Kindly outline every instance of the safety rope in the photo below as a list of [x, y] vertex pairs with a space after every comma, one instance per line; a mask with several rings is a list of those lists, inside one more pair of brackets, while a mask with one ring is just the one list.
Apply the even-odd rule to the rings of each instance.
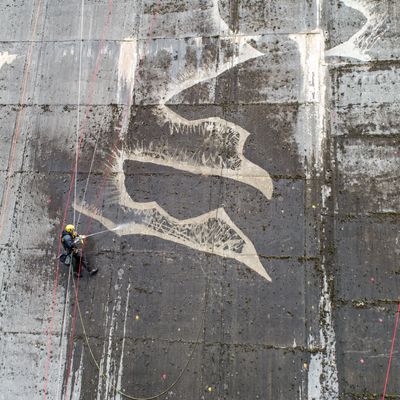
[[[210, 283], [209, 275], [207, 276], [206, 285], [203, 297], [204, 305], [203, 316], [195, 342], [192, 349], [189, 354], [185, 364], [175, 380], [163, 391], [155, 395], [147, 397], [139, 397], [130, 395], [119, 389], [117, 387], [101, 370], [100, 365], [93, 352], [87, 333], [78, 299], [76, 299], [76, 303], [85, 341], [92, 359], [98, 371], [101, 378], [109, 384], [115, 391], [115, 392], [124, 397], [131, 400], [154, 400], [166, 394], [178, 384], [189, 365], [192, 359], [200, 340], [201, 333], [204, 332], [204, 327], [206, 315], [207, 305], [206, 299], [209, 293]], [[73, 279], [74, 290], [77, 298], [77, 287]]]
[[[80, 117], [81, 95], [81, 89], [82, 67], [82, 63], [83, 41], [83, 28], [84, 6], [84, 1], [86, 0], [81, 0], [81, 10], [80, 33], [80, 41], [79, 62], [78, 85], [78, 97], [77, 112], [76, 133], [75, 156], [75, 176], [77, 178], [78, 170], [79, 146], [79, 141], [80, 133], [79, 135], [80, 125]], [[77, 187], [77, 180], [75, 177], [74, 185], [74, 201], [73, 220], [73, 224], [75, 227], [76, 217], [76, 209]]]
[[[102, 51], [105, 45], [107, 32], [108, 32], [111, 21], [112, 14], [113, 0], [108, 0], [108, 11], [106, 20], [102, 31], [98, 54], [95, 67], [93, 71], [91, 79], [89, 84], [88, 97], [88, 104], [92, 104], [92, 100], [96, 81], [98, 76], [98, 72], [100, 68], [102, 56]], [[74, 168], [71, 181], [69, 194], [67, 200], [66, 211], [68, 207], [70, 193], [72, 190], [72, 185], [76, 183], [78, 168], [77, 166], [79, 161], [79, 152], [83, 142], [84, 137], [84, 133], [88, 128], [88, 118], [89, 106], [85, 112], [81, 131], [79, 137], [78, 146], [76, 147], [77, 153], [75, 160]], [[65, 385], [68, 391], [68, 383], [71, 360], [72, 354], [71, 349], [67, 359], [67, 371]], [[71, 344], [73, 337], [74, 333], [74, 329], [76, 314], [76, 309], [74, 309], [74, 314], [72, 324], [72, 328], [70, 342]], [[65, 222], [64, 219], [63, 226]]]
[[[115, 392], [128, 399], [133, 400], [154, 400], [164, 395], [177, 385], [184, 374], [192, 359], [195, 351], [199, 343], [201, 334], [204, 328], [206, 313], [207, 303], [206, 299], [209, 291], [210, 284], [209, 277], [208, 277], [202, 267], [203, 272], [207, 278], [204, 296], [204, 306], [203, 317], [199, 329], [196, 340], [184, 366], [174, 381], [163, 391], [155, 395], [148, 397], [137, 397], [126, 394], [115, 386], [105, 374], [101, 372], [100, 366], [94, 354], [90, 344], [83, 318], [78, 297], [79, 277], [78, 278], [78, 288], [73, 278], [74, 291], [75, 293], [75, 302], [73, 324], [71, 339], [73, 340], [74, 333], [75, 312], [77, 308], [84, 335], [85, 341], [92, 359], [102, 379], [107, 381], [110, 386], [115, 390]], [[96, 152], [98, 140], [99, 137], [96, 137], [96, 142], [91, 161], [89, 173], [86, 182], [83, 197], [84, 199], [85, 197], [92, 169], [94, 159]], [[146, 46], [151, 38], [151, 27], [155, 21], [157, 13], [154, 10], [152, 21], [149, 27], [148, 38]], [[74, 201], [76, 205], [76, 187], [78, 156], [76, 154], [75, 167], [75, 191]], [[129, 111], [132, 99], [129, 97], [127, 110], [123, 119], [122, 126], [126, 121], [125, 120]], [[70, 368], [70, 363], [69, 363], [66, 381], [66, 390], [68, 390], [67, 385]], [[160, 5], [160, 0], [158, 0], [155, 9], [156, 11]], [[81, 213], [79, 213], [77, 223], [79, 224]], [[78, 272], [80, 274], [82, 258], [79, 267]], [[77, 148], [79, 152], [80, 145], [78, 144]], [[74, 211], [74, 223], [75, 221], [75, 209]], [[141, 74], [138, 73], [137, 80]], [[139, 69], [142, 67], [139, 64]]]
[[395, 326], [394, 329], [392, 339], [390, 354], [388, 364], [386, 376], [385, 381], [384, 388], [381, 400], [384, 400], [386, 396], [387, 389], [389, 378], [394, 350], [394, 346], [397, 332], [398, 328], [399, 320], [400, 308], [400, 304], [399, 302], [396, 314]]
[[63, 347], [63, 343], [66, 332], [67, 318], [69, 305], [70, 289], [70, 284], [72, 272], [72, 268], [68, 268], [68, 276], [67, 287], [65, 297], [63, 312], [61, 335], [60, 342], [59, 356], [59, 360], [57, 384], [57, 388], [56, 399], [58, 399], [62, 385], [63, 378], [61, 376], [62, 364], [63, 352], [64, 354]]

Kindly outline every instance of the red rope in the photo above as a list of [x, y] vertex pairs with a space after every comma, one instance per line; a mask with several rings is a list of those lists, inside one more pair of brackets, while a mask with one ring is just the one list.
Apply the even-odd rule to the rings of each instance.
[[17, 113], [15, 127], [10, 150], [7, 169], [7, 174], [5, 184], [0, 210], [0, 240], [2, 236], [5, 216], [7, 212], [9, 197], [11, 177], [14, 171], [13, 168], [18, 140], [19, 138], [22, 118], [26, 108], [23, 104], [26, 92], [32, 57], [33, 50], [35, 43], [35, 38], [38, 22], [42, 7], [42, 0], [38, 0], [35, 10], [33, 27], [31, 35], [31, 42], [24, 67], [22, 89], [19, 101], [19, 107]]
[[[78, 276], [75, 294], [75, 298], [73, 315], [69, 346], [69, 354], [67, 360], [67, 372], [65, 380], [65, 384], [66, 392], [65, 397], [67, 397], [68, 389], [68, 382], [71, 371], [71, 364], [75, 329], [77, 310], [77, 303], [78, 301], [80, 276], [82, 265], [82, 259], [81, 257], [78, 270]], [[160, 6], [160, 0], [157, 0], [156, 6], [154, 9], [151, 22], [148, 29], [146, 45], [144, 51], [145, 54], [152, 36], [151, 31], [157, 18], [157, 13]], [[108, 168], [104, 175], [100, 189], [96, 197], [95, 208], [97, 209], [102, 199], [105, 186], [109, 173]], [[114, 142], [112, 148], [116, 148], [119, 138], [119, 129], [116, 128]], [[89, 235], [93, 222], [93, 218], [90, 218], [85, 235]], [[126, 109], [127, 114], [129, 113], [133, 98], [128, 98], [128, 105]], [[138, 77], [135, 79], [138, 80], [140, 75], [140, 71], [144, 65], [139, 60]], [[114, 154], [111, 153], [107, 161], [106, 165], [110, 165]], [[84, 250], [84, 246], [82, 246], [82, 254]], [[120, 119], [124, 120], [125, 115]]]
[[389, 378], [391, 366], [394, 350], [394, 346], [397, 332], [398, 328], [400, 309], [400, 304], [399, 302], [398, 307], [396, 314], [396, 318], [392, 341], [390, 353], [387, 370], [384, 388], [381, 400], [384, 400], [387, 392], [387, 389]]
[[[56, 295], [59, 277], [59, 268], [60, 266], [59, 257], [61, 253], [61, 232], [59, 236], [59, 241], [57, 261], [56, 274], [53, 287], [53, 296], [51, 316], [49, 327], [47, 331], [48, 340], [47, 341], [47, 358], [45, 366], [44, 399], [48, 398], [47, 397], [48, 373], [49, 368], [51, 353], [52, 352], [51, 347], [52, 347], [51, 340], [53, 332], [53, 326], [56, 302]], [[87, 116], [90, 107], [87, 107], [84, 117], [84, 125], [82, 128], [79, 138], [77, 149], [77, 157], [72, 164], [71, 169], [72, 175], [65, 208], [64, 211], [63, 220], [61, 230], [62, 231], [66, 221], [68, 208], [70, 203], [71, 195], [75, 179], [76, 179], [75, 173], [76, 167], [79, 161], [80, 151], [87, 127], [88, 123]], [[88, 105], [91, 105], [94, 90], [94, 86], [101, 63], [101, 53], [104, 46], [105, 37], [111, 17], [113, 0], [109, 0], [109, 11], [107, 19], [103, 27], [102, 38], [96, 63], [89, 85], [88, 101]]]

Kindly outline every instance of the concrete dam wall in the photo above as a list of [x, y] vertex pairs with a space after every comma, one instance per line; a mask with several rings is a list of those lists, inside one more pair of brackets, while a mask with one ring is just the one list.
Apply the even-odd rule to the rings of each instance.
[[[3, 0], [0, 9], [0, 399], [56, 399], [303, 400], [392, 399], [400, 397], [399, 315], [400, 155], [398, 120], [400, 116], [400, 3], [391, 0]], [[87, 235], [81, 249], [98, 274], [76, 278], [68, 267], [59, 262], [61, 233], [66, 224], [73, 224], [81, 235]]]

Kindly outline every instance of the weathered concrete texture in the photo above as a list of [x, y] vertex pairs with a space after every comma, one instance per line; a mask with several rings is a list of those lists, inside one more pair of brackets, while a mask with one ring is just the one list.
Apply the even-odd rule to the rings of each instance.
[[399, 254], [398, 246], [400, 233], [397, 219], [392, 216], [380, 216], [359, 218], [351, 216], [338, 221], [337, 226], [336, 241], [338, 248], [337, 256], [338, 280], [338, 285], [337, 289], [342, 299], [361, 301], [365, 300], [370, 301], [386, 299], [392, 301], [398, 299], [397, 289], [399, 282], [399, 267], [396, 261]]
[[[377, 306], [369, 305], [356, 308], [349, 306], [340, 307], [337, 312], [336, 329], [338, 333], [338, 368], [341, 381], [342, 394], [344, 398], [363, 398], [374, 399], [379, 397], [382, 390], [389, 359], [389, 349], [391, 345], [393, 330], [394, 315], [398, 304]], [[393, 356], [391, 373], [389, 377], [388, 394], [398, 393], [400, 389], [396, 374], [400, 367], [400, 360], [397, 350]]]
[[[192, 0], [145, 1], [117, 0], [17, 0], [0, 6], [0, 399], [123, 399], [121, 392], [140, 398], [163, 392], [161, 399], [296, 400], [381, 399], [397, 307], [399, 232], [399, 36], [400, 6], [393, 0]], [[107, 231], [86, 241], [85, 250], [91, 264], [100, 268], [98, 275], [90, 278], [85, 270], [76, 290], [67, 268], [57, 263], [58, 237], [65, 222], [74, 222], [82, 234]], [[400, 396], [398, 351], [394, 353], [388, 391], [392, 397]], [[78, 159], [76, 181], [70, 182]]]
[[[332, 194], [332, 208], [335, 212], [331, 251], [332, 267], [335, 288], [336, 320], [337, 355], [340, 393], [343, 398], [366, 399], [382, 398], [398, 300], [398, 272], [399, 210], [398, 192], [399, 186], [399, 143], [397, 120], [399, 105], [398, 91], [399, 58], [398, 49], [399, 5], [393, 1], [346, 1], [328, 1], [327, 10], [337, 10], [338, 15], [330, 19], [329, 54], [332, 97], [330, 116], [332, 142], [331, 155], [335, 169], [334, 184]], [[386, 394], [397, 397], [399, 390], [395, 376], [399, 369], [398, 352], [395, 350]]]

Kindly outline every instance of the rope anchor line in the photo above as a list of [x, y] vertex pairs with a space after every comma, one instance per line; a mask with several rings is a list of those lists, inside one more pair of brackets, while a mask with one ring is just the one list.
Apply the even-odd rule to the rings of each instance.
[[384, 400], [386, 396], [388, 383], [389, 381], [389, 377], [391, 368], [392, 358], [393, 360], [394, 347], [398, 328], [399, 322], [400, 307], [400, 303], [399, 302], [398, 307], [396, 313], [395, 327], [394, 328], [392, 339], [391, 347], [388, 364], [385, 381], [383, 393], [381, 399], [382, 400]]
[[166, 394], [177, 385], [183, 376], [193, 358], [196, 349], [200, 341], [201, 334], [204, 330], [207, 307], [207, 302], [206, 300], [209, 293], [210, 285], [210, 279], [208, 275], [207, 278], [203, 297], [204, 305], [203, 316], [195, 342], [189, 354], [185, 364], [174, 381], [165, 389], [161, 392], [155, 395], [147, 397], [137, 397], [126, 393], [125, 391], [118, 389], [114, 383], [110, 381], [110, 378], [101, 372], [100, 364], [97, 360], [90, 344], [82, 314], [78, 297], [77, 287], [74, 278], [73, 283], [77, 307], [85, 341], [93, 362], [95, 365], [103, 381], [107, 382], [107, 384], [115, 390], [115, 392], [129, 400], [154, 400]]

